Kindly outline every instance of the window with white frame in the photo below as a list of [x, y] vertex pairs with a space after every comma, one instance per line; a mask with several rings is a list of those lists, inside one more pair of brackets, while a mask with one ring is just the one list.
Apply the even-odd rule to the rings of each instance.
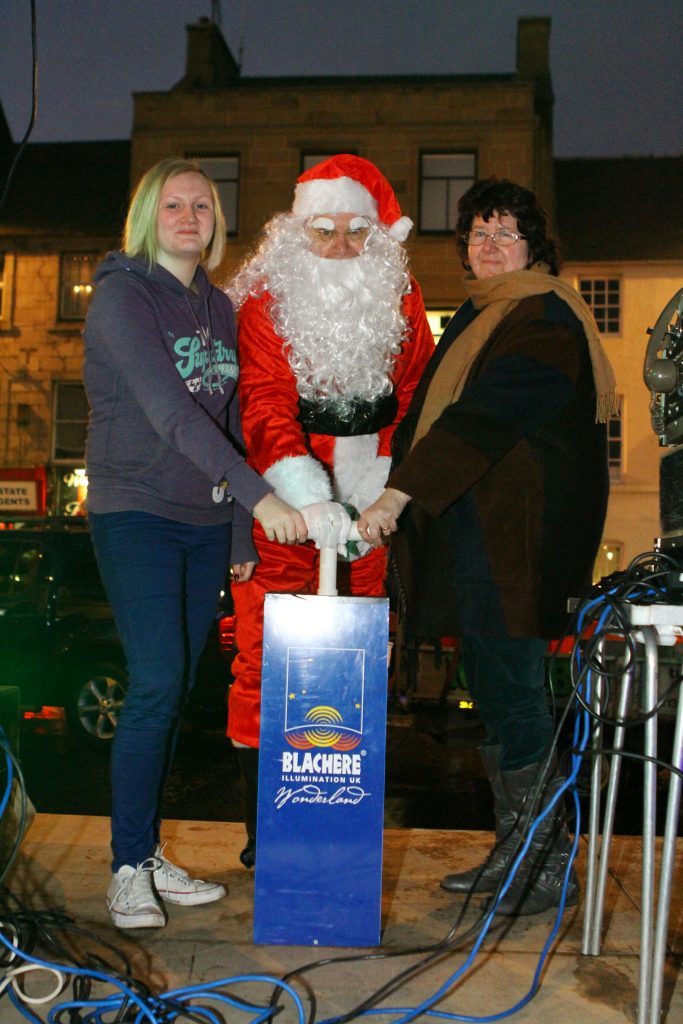
[[579, 292], [591, 310], [601, 333], [606, 334], [619, 334], [621, 330], [621, 282], [619, 278], [579, 278]]
[[421, 233], [450, 233], [455, 230], [458, 213], [458, 201], [464, 193], [474, 182], [476, 175], [476, 155], [470, 152], [423, 152], [420, 156], [420, 203], [419, 228]]
[[196, 156], [191, 156], [214, 183], [218, 192], [225, 219], [227, 235], [233, 237], [237, 235], [238, 229], [238, 213], [240, 158], [236, 155], [216, 156]]
[[60, 464], [83, 465], [84, 461], [89, 408], [84, 385], [79, 381], [54, 381], [53, 403], [52, 462]]
[[100, 258], [98, 253], [63, 253], [61, 259], [61, 268], [59, 318], [63, 320], [79, 320], [85, 317], [94, 288], [93, 277]]

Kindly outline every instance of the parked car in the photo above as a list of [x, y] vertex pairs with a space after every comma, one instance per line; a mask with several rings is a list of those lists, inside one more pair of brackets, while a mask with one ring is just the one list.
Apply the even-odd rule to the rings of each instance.
[[[19, 687], [21, 709], [34, 711], [51, 706], [64, 708], [70, 728], [81, 741], [106, 748], [113, 736], [126, 691], [127, 679], [125, 659], [110, 607], [101, 582], [86, 520], [73, 518], [1, 523], [0, 537], [0, 685]], [[220, 607], [200, 667], [198, 683], [223, 697], [230, 677], [229, 668], [234, 649], [234, 621], [228, 588]]]

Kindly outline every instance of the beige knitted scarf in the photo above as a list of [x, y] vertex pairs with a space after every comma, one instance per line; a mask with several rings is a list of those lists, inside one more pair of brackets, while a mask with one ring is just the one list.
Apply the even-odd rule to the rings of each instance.
[[475, 307], [481, 311], [474, 321], [463, 331], [444, 357], [428, 388], [413, 440], [413, 446], [423, 437], [444, 409], [458, 399], [463, 389], [468, 375], [475, 360], [497, 326], [514, 308], [524, 298], [553, 291], [568, 304], [582, 324], [588, 343], [597, 397], [596, 422], [604, 422], [618, 411], [615, 376], [608, 358], [603, 348], [596, 323], [590, 309], [574, 288], [565, 281], [550, 275], [546, 264], [538, 261], [531, 269], [508, 272], [484, 279], [465, 278], [465, 287]]

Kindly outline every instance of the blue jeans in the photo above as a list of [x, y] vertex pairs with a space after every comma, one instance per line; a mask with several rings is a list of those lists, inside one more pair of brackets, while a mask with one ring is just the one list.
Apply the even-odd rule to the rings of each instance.
[[129, 686], [114, 738], [111, 759], [113, 872], [125, 864], [136, 866], [152, 854], [159, 840], [161, 796], [173, 755], [180, 716], [195, 679], [196, 670], [228, 572], [230, 556], [231, 525], [193, 526], [142, 512], [133, 511], [89, 515], [90, 529], [99, 567], [127, 659]]
[[465, 636], [460, 638], [460, 650], [469, 690], [477, 705], [487, 732], [486, 743], [501, 745], [500, 769], [507, 771], [513, 771], [538, 762], [543, 758], [553, 734], [553, 724], [545, 691], [545, 657], [548, 641], [536, 638], [482, 637]]

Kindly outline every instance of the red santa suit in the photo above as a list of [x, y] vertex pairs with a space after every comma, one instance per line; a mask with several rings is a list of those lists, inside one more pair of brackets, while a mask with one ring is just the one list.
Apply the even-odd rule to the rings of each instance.
[[[413, 278], [400, 304], [408, 327], [391, 371], [392, 395], [362, 404], [350, 422], [301, 399], [288, 358], [286, 340], [277, 334], [270, 313], [272, 298], [268, 292], [248, 299], [242, 307], [239, 324], [239, 393], [244, 437], [249, 463], [268, 480], [280, 497], [297, 508], [330, 499], [354, 505], [360, 512], [382, 493], [390, 466], [390, 443], [395, 428], [407, 410], [414, 391], [434, 347], [419, 286]], [[254, 537], [259, 560], [251, 580], [233, 585], [238, 653], [233, 664], [234, 681], [229, 694], [228, 735], [239, 744], [256, 748], [259, 743], [263, 610], [265, 593], [317, 593], [319, 556], [313, 544], [283, 545], [268, 541], [260, 525], [254, 522]], [[360, 596], [383, 596], [386, 570], [386, 550], [374, 547], [354, 561], [339, 562], [338, 592]], [[326, 194], [322, 208], [330, 211], [330, 198]], [[354, 167], [361, 161], [353, 156]]]

